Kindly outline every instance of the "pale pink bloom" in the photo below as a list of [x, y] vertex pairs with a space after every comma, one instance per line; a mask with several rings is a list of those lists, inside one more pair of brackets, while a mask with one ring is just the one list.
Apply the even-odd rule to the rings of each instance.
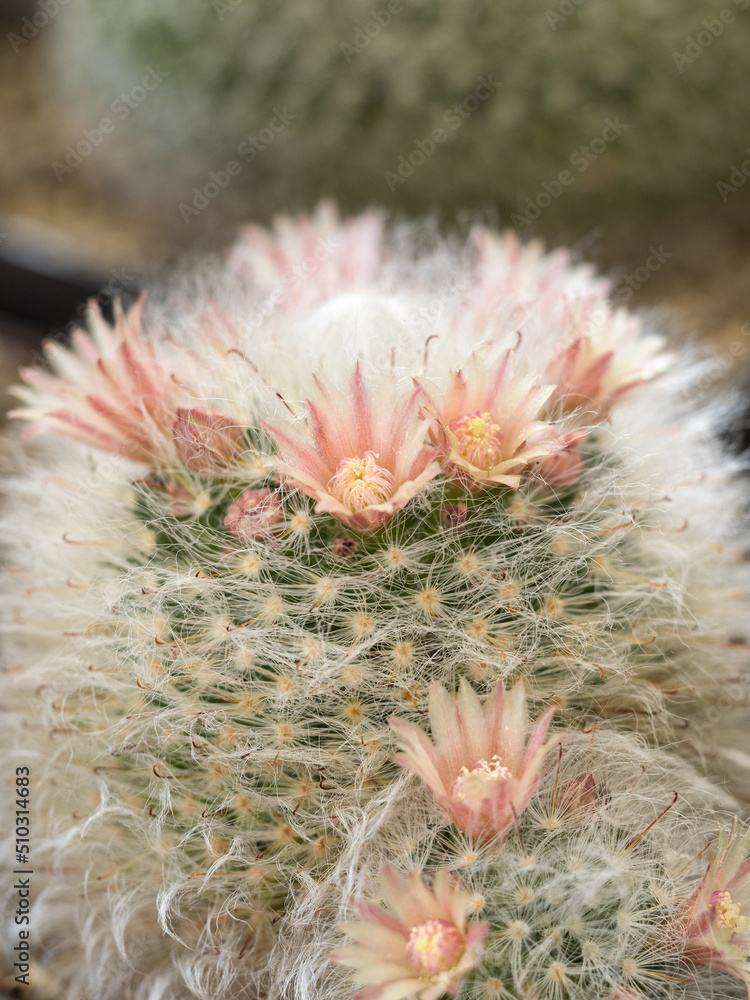
[[143, 297], [125, 313], [116, 301], [114, 327], [105, 322], [96, 302], [89, 303], [88, 332], [80, 329], [73, 330], [70, 349], [50, 342], [44, 348], [53, 373], [24, 368], [20, 374], [30, 389], [20, 388], [14, 391], [28, 406], [12, 412], [11, 416], [32, 421], [29, 433], [49, 433], [62, 435], [133, 460], [149, 462], [172, 451], [171, 433], [176, 411], [182, 400], [181, 391], [157, 358], [153, 345], [145, 336], [142, 323], [143, 301]]
[[177, 416], [172, 428], [172, 437], [177, 450], [187, 465], [196, 472], [217, 473], [238, 459], [243, 450], [244, 427], [235, 420], [217, 409], [200, 407], [201, 408], [177, 409]]
[[556, 385], [555, 398], [567, 413], [579, 407], [592, 412], [599, 418], [605, 416], [616, 402], [638, 385], [657, 376], [669, 365], [670, 357], [663, 351], [664, 341], [660, 336], [642, 334], [642, 320], [623, 309], [613, 310], [598, 298], [589, 298], [570, 303], [565, 307], [564, 332], [557, 348], [546, 369], [546, 377]]
[[246, 542], [267, 539], [284, 521], [283, 506], [279, 493], [268, 488], [256, 489], [249, 488], [244, 490], [230, 506], [225, 516], [224, 525], [227, 531], [240, 540]]
[[441, 685], [433, 684], [430, 689], [429, 716], [433, 740], [418, 725], [393, 718], [389, 720], [404, 749], [394, 762], [415, 772], [426, 784], [437, 802], [457, 826], [476, 838], [487, 839], [505, 833], [529, 803], [535, 792], [543, 759], [554, 740], [543, 742], [555, 708], [550, 709], [531, 729], [523, 683], [519, 680], [506, 697], [502, 679], [483, 704], [466, 679], [462, 679], [457, 696], [449, 695]]
[[421, 1000], [436, 1000], [445, 993], [455, 996], [463, 976], [475, 967], [477, 950], [489, 928], [487, 922], [466, 920], [472, 896], [451, 877], [447, 869], [438, 870], [430, 889], [417, 873], [403, 879], [388, 866], [383, 869], [384, 893], [389, 909], [370, 902], [356, 900], [355, 905], [361, 920], [339, 925], [355, 942], [330, 956], [333, 961], [355, 969], [355, 978], [364, 987], [355, 994], [353, 1000], [404, 1000], [408, 997], [417, 997]]
[[512, 229], [497, 233], [483, 227], [477, 227], [471, 232], [475, 251], [472, 272], [471, 306], [477, 323], [481, 326], [500, 308], [505, 315], [514, 308], [546, 299], [550, 301], [573, 297], [592, 296], [604, 301], [612, 285], [608, 280], [596, 275], [593, 265], [586, 263], [574, 263], [570, 250], [560, 248], [546, 254], [542, 242], [536, 239], [523, 244]]
[[282, 460], [278, 467], [289, 483], [315, 499], [317, 512], [326, 512], [352, 528], [368, 531], [376, 529], [397, 512], [439, 472], [439, 464], [434, 459], [434, 451], [424, 445], [425, 425], [419, 418], [417, 407], [418, 391], [399, 396], [391, 379], [372, 393], [365, 386], [358, 364], [352, 376], [349, 394], [345, 395], [315, 379], [317, 391], [314, 400], [308, 400], [308, 414], [312, 443], [285, 426], [265, 425], [277, 443]]
[[335, 204], [326, 200], [318, 206], [313, 215], [303, 215], [296, 218], [277, 216], [271, 231], [254, 224], [243, 228], [228, 261], [228, 267], [251, 279], [262, 294], [275, 292], [295, 303], [314, 304], [344, 292], [371, 285], [377, 277], [382, 266], [384, 217], [380, 211], [372, 210], [344, 221], [340, 221]]
[[448, 389], [443, 395], [426, 379], [416, 379], [423, 397], [423, 412], [430, 422], [430, 435], [439, 452], [448, 474], [471, 489], [502, 484], [518, 489], [521, 473], [533, 460], [551, 454], [564, 447], [557, 428], [536, 418], [555, 387], [551, 385], [537, 385], [535, 376], [513, 376], [513, 351], [506, 351], [494, 366], [484, 364], [477, 355], [473, 355], [465, 369], [451, 374]]
[[695, 891], [665, 926], [665, 933], [674, 932], [679, 939], [687, 939], [683, 957], [696, 964], [719, 970], [742, 979], [750, 997], [750, 865], [750, 830], [740, 835], [735, 817], [729, 832], [721, 829], [717, 846], [703, 878]]

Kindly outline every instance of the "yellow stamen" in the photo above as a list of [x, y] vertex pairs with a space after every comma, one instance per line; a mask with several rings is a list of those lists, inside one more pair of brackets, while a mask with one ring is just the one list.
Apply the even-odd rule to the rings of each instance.
[[453, 785], [453, 795], [456, 800], [461, 802], [468, 798], [471, 801], [478, 802], [488, 797], [495, 783], [508, 780], [511, 776], [510, 770], [502, 764], [498, 755], [494, 755], [491, 761], [481, 760], [470, 770], [463, 766]]
[[712, 893], [711, 903], [715, 908], [719, 926], [735, 932], [744, 932], [750, 925], [750, 918], [740, 914], [740, 904], [733, 903], [729, 892], [720, 891]]
[[406, 947], [406, 952], [412, 963], [424, 973], [435, 975], [455, 967], [464, 950], [463, 941], [456, 927], [446, 921], [438, 919], [430, 919], [412, 927]]
[[504, 436], [500, 427], [488, 412], [463, 415], [452, 422], [449, 427], [457, 440], [457, 449], [462, 458], [472, 465], [485, 471], [489, 471], [503, 460], [503, 450]]
[[339, 461], [336, 472], [327, 485], [333, 496], [354, 513], [361, 511], [370, 506], [388, 501], [393, 495], [396, 486], [393, 474], [387, 469], [377, 464], [375, 460], [378, 456], [373, 451], [368, 451], [363, 458], [358, 457], [344, 458]]

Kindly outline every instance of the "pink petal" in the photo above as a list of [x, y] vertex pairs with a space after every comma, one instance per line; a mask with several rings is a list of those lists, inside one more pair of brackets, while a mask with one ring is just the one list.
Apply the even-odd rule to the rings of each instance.
[[320, 490], [324, 490], [334, 470], [327, 466], [323, 460], [313, 447], [299, 436], [280, 427], [263, 422], [263, 426], [272, 436], [276, 442], [287, 467], [285, 470], [289, 476], [298, 471], [303, 472], [310, 483], [320, 484]]
[[523, 755], [523, 750], [529, 730], [529, 722], [525, 691], [523, 681], [519, 680], [514, 685], [505, 698], [505, 708], [503, 720], [502, 747], [498, 752], [501, 759], [514, 775], [518, 775]]
[[459, 732], [457, 706], [454, 698], [441, 686], [433, 682], [430, 686], [429, 706], [429, 719], [441, 772], [445, 776], [446, 790], [449, 795], [452, 791], [452, 785], [463, 766], [467, 764], [462, 743], [457, 736]]
[[432, 743], [424, 732], [413, 723], [392, 718], [388, 720], [404, 747], [405, 752], [394, 757], [394, 762], [415, 772], [428, 787], [434, 796], [447, 795], [446, 779], [447, 775], [442, 762]]
[[502, 731], [505, 695], [505, 687], [501, 677], [485, 702], [483, 710], [488, 742], [488, 751], [490, 758], [495, 754], [499, 754], [502, 738]]
[[368, 986], [354, 994], [352, 1000], [405, 1000], [418, 994], [423, 984], [423, 980], [415, 978], [403, 978], [390, 983]]
[[527, 747], [523, 760], [520, 767], [519, 776], [528, 767], [537, 754], [542, 748], [549, 724], [556, 710], [556, 706], [549, 710], [537, 723]]
[[481, 702], [478, 695], [466, 678], [461, 678], [458, 695], [456, 699], [456, 719], [458, 728], [456, 736], [460, 743], [460, 754], [465, 766], [470, 770], [481, 760], [486, 760], [489, 747], [485, 719]]
[[357, 362], [353, 374], [350, 389], [354, 422], [359, 443], [366, 446], [364, 450], [370, 447], [367, 443], [373, 440], [372, 429], [372, 423], [371, 400], [362, 376], [359, 362]]
[[508, 350], [504, 354], [492, 373], [491, 378], [486, 390], [485, 400], [489, 405], [480, 405], [479, 408], [492, 412], [492, 403], [498, 398], [510, 379], [512, 372], [512, 351]]

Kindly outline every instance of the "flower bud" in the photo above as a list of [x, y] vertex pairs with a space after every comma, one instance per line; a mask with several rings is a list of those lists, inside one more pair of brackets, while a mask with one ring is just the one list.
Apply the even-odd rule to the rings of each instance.
[[582, 456], [573, 449], [567, 448], [544, 458], [538, 466], [538, 473], [545, 483], [551, 487], [560, 487], [574, 482], [581, 474], [585, 466], [585, 462]]
[[254, 541], [266, 539], [284, 520], [282, 503], [278, 492], [265, 488], [256, 490], [248, 488], [244, 490], [228, 509], [224, 522], [225, 529], [241, 541]]
[[213, 408], [193, 408], [189, 409], [179, 409], [172, 430], [173, 441], [178, 451], [185, 462], [194, 472], [217, 472], [236, 460], [242, 449], [243, 427], [233, 418]]

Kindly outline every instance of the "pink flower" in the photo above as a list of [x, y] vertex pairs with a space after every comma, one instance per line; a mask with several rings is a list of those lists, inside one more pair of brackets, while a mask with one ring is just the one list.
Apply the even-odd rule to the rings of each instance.
[[285, 427], [266, 425], [276, 442], [283, 460], [278, 467], [290, 483], [315, 499], [317, 512], [327, 512], [351, 528], [368, 531], [376, 529], [399, 510], [440, 471], [432, 450], [424, 444], [425, 428], [417, 413], [417, 392], [399, 396], [391, 380], [372, 393], [365, 387], [358, 364], [352, 376], [349, 395], [345, 396], [316, 379], [317, 397], [307, 403], [313, 444]]
[[423, 379], [416, 379], [424, 400], [423, 411], [430, 421], [430, 435], [437, 447], [448, 473], [472, 489], [502, 484], [518, 489], [521, 473], [532, 460], [551, 454], [563, 447], [556, 429], [550, 424], [535, 419], [555, 386], [536, 385], [534, 376], [515, 377], [512, 370], [512, 351], [507, 351], [494, 366], [487, 366], [474, 354], [467, 366], [468, 378], [463, 371], [452, 373], [447, 393], [441, 397], [434, 386]]
[[395, 758], [395, 762], [415, 772], [426, 784], [437, 802], [458, 826], [477, 839], [487, 839], [505, 833], [530, 801], [535, 791], [543, 758], [554, 741], [543, 742], [555, 708], [550, 709], [536, 724], [531, 733], [523, 683], [518, 680], [506, 698], [502, 679], [482, 706], [477, 694], [466, 680], [462, 679], [457, 697], [452, 696], [435, 683], [430, 688], [429, 715], [433, 738], [432, 742], [418, 725], [393, 718], [389, 720], [403, 746], [403, 753]]
[[605, 416], [616, 402], [639, 384], [660, 374], [669, 365], [669, 356], [663, 352], [663, 337], [642, 335], [642, 320], [623, 309], [614, 311], [597, 297], [589, 297], [568, 305], [566, 309], [566, 329], [558, 349], [546, 369], [546, 377], [556, 384], [555, 397], [567, 413], [581, 406], [599, 417]]
[[181, 392], [158, 360], [153, 346], [144, 335], [142, 322], [143, 302], [142, 298], [125, 313], [116, 302], [114, 328], [105, 322], [96, 303], [89, 303], [89, 332], [74, 329], [70, 349], [51, 342], [46, 345], [46, 356], [56, 374], [28, 369], [22, 371], [21, 376], [31, 390], [20, 388], [15, 392], [28, 406], [13, 412], [11, 416], [32, 421], [30, 432], [59, 434], [133, 460], [149, 462], [171, 450], [171, 431]]
[[444, 992], [455, 996], [463, 976], [475, 966], [477, 950], [489, 928], [487, 922], [477, 921], [469, 922], [465, 916], [472, 897], [453, 879], [446, 868], [437, 872], [431, 890], [417, 873], [403, 879], [387, 866], [382, 871], [389, 910], [370, 902], [356, 901], [355, 906], [362, 920], [339, 925], [355, 942], [330, 956], [332, 961], [354, 968], [357, 980], [365, 987], [355, 994], [353, 1000], [401, 1000], [417, 996], [422, 1000], [437, 1000]]
[[224, 521], [225, 529], [240, 540], [246, 542], [266, 539], [284, 521], [283, 506], [279, 493], [266, 488], [258, 489], [247, 489], [243, 491], [227, 510]]
[[687, 937], [684, 957], [695, 964], [720, 970], [743, 980], [750, 996], [750, 917], [750, 830], [740, 836], [735, 817], [729, 834], [722, 828], [716, 850], [700, 883], [692, 895], [664, 928], [665, 933], [674, 932], [681, 938]]
[[196, 472], [217, 473], [237, 459], [242, 452], [244, 429], [237, 421], [220, 411], [212, 408], [177, 409], [177, 417], [172, 428], [172, 435], [175, 446], [186, 464]]
[[319, 205], [312, 216], [304, 215], [294, 219], [286, 216], [276, 217], [272, 232], [256, 225], [249, 225], [243, 229], [228, 261], [229, 268], [249, 277], [262, 293], [270, 293], [278, 289], [293, 302], [311, 305], [347, 291], [372, 285], [382, 267], [383, 216], [381, 212], [372, 210], [342, 222], [333, 203], [326, 200]]
[[512, 229], [499, 233], [477, 226], [472, 232], [472, 240], [475, 250], [472, 272], [472, 290], [471, 303], [475, 316], [475, 322], [481, 325], [500, 310], [507, 316], [507, 309], [513, 310], [518, 306], [575, 296], [594, 296], [604, 301], [610, 289], [610, 281], [596, 275], [593, 266], [587, 263], [573, 263], [571, 251], [561, 248], [545, 254], [542, 241], [532, 240], [523, 244]]

